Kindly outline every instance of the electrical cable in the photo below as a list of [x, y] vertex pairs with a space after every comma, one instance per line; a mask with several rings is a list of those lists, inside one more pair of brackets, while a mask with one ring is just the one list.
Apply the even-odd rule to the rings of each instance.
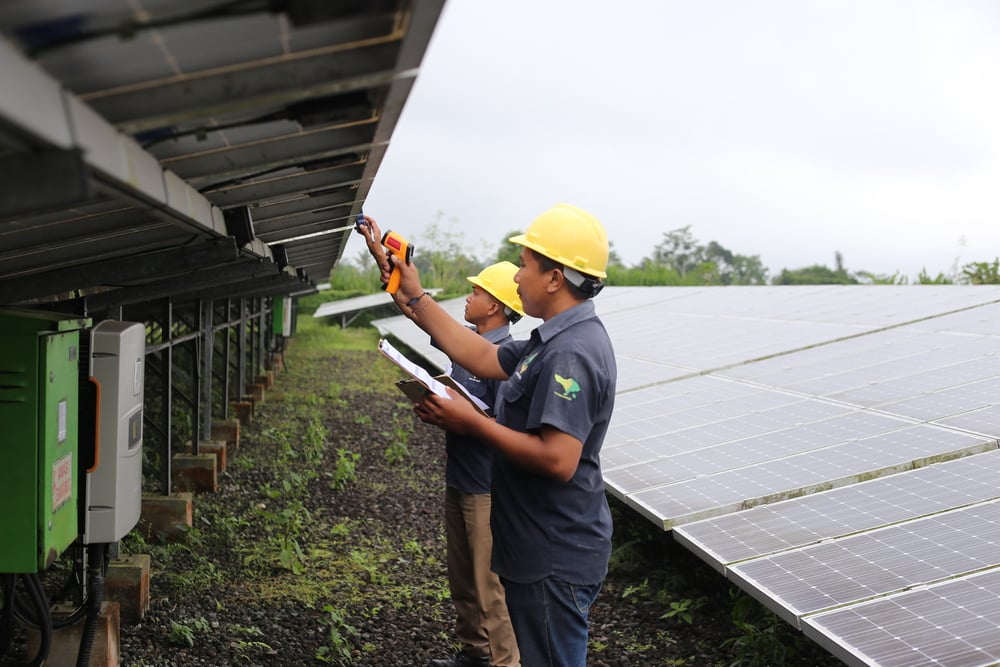
[[[68, 615], [55, 619], [51, 618], [51, 613], [47, 614], [54, 630], [71, 626], [83, 618], [87, 611], [86, 594], [81, 578], [74, 570], [59, 593], [51, 598], [45, 595], [44, 586], [41, 588], [46, 600], [58, 601], [68, 594], [70, 587], [75, 583], [82, 591], [82, 597], [81, 604], [75, 608]], [[12, 595], [13, 606], [11, 612], [16, 619], [24, 626], [35, 629], [40, 629], [42, 624], [38, 616], [34, 615], [31, 608], [25, 605], [23, 600], [18, 600]], [[82, 560], [78, 567], [83, 568]], [[33, 602], [29, 593], [29, 602]], [[41, 587], [41, 578], [38, 583]]]
[[0, 612], [0, 656], [5, 654], [13, 637], [14, 609], [14, 591], [16, 583], [16, 575], [11, 573], [4, 573], [0, 575], [0, 593], [3, 599], [3, 606]]
[[104, 594], [104, 581], [107, 544], [93, 544], [88, 546], [88, 566], [89, 576], [88, 583], [89, 593], [87, 603], [87, 620], [83, 630], [77, 660], [76, 667], [88, 667], [95, 637], [97, 633]]
[[34, 660], [30, 663], [30, 667], [41, 667], [47, 659], [51, 649], [53, 629], [49, 607], [41, 583], [40, 576], [36, 573], [20, 575], [25, 587], [29, 594], [40, 618], [40, 641], [39, 648]]
[[[67, 615], [54, 618], [50, 616], [53, 629], [60, 629], [71, 626], [84, 617], [87, 611], [86, 598], [83, 603], [75, 608]], [[32, 628], [38, 629], [41, 626], [37, 620], [24, 612], [26, 611], [18, 607], [17, 612], [18, 619], [25, 625]]]

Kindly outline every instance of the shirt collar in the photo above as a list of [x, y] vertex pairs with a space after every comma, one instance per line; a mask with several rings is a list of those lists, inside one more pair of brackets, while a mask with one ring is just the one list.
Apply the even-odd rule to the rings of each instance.
[[482, 334], [485, 339], [492, 343], [496, 343], [508, 337], [509, 335], [509, 325], [506, 324], [495, 328]]
[[544, 343], [571, 326], [587, 319], [595, 317], [596, 313], [593, 301], [588, 299], [564, 311], [544, 322], [531, 332], [531, 337], [539, 342]]

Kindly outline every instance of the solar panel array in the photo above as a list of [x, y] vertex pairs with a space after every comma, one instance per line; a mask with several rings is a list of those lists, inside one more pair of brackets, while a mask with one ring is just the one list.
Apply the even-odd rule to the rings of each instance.
[[[990, 286], [607, 288], [594, 302], [614, 341], [619, 368], [616, 410], [601, 457], [608, 491], [674, 536], [693, 552], [847, 663], [863, 665], [990, 665], [1000, 659], [1000, 288]], [[391, 327], [405, 339], [423, 336], [411, 323], [396, 321]]]
[[[317, 307], [313, 314], [313, 318], [325, 318], [336, 317], [340, 318], [342, 327], [345, 327], [364, 312], [379, 308], [395, 308], [392, 296], [386, 292], [378, 292], [378, 293], [343, 299], [324, 303]], [[439, 288], [433, 288], [426, 291], [433, 297], [443, 291]]]

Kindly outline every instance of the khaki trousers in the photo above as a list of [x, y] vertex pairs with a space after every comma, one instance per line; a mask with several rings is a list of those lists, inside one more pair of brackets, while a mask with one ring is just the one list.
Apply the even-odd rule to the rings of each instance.
[[487, 494], [470, 494], [448, 487], [445, 496], [445, 516], [447, 540], [447, 562], [450, 591], [456, 612], [456, 634], [464, 652], [472, 656], [489, 656], [491, 665], [498, 667], [519, 667], [520, 663], [518, 648], [506, 605], [504, 590], [497, 575], [490, 569], [492, 538], [490, 523], [491, 496]]

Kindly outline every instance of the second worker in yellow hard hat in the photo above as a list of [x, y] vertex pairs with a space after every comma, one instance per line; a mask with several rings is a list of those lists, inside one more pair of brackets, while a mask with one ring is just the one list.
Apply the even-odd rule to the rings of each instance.
[[[491, 511], [491, 467], [494, 449], [475, 437], [446, 430], [446, 485], [444, 506], [448, 581], [456, 616], [455, 629], [460, 648], [456, 655], [430, 662], [430, 667], [519, 667], [521, 661], [502, 586], [498, 577], [491, 569], [493, 542], [490, 523]], [[473, 288], [465, 300], [464, 318], [478, 335], [493, 344], [503, 344], [512, 340], [508, 325], [516, 322], [524, 315], [514, 280], [518, 267], [505, 261], [488, 266], [475, 276], [467, 277]], [[447, 373], [483, 405], [491, 416], [500, 384], [499, 380], [478, 377], [459, 364], [453, 362]]]

